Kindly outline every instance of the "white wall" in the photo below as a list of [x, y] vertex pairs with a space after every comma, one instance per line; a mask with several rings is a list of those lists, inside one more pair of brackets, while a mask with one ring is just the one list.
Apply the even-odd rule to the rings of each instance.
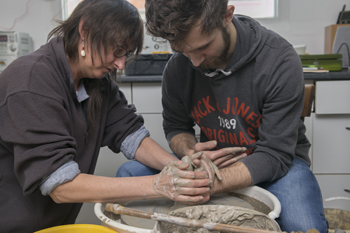
[[324, 54], [324, 37], [325, 27], [332, 24], [336, 24], [338, 18], [339, 12], [343, 9], [343, 5], [346, 4], [346, 10], [350, 11], [350, 0], [279, 0], [279, 17], [276, 19], [264, 19], [258, 20], [262, 25], [278, 33], [289, 41], [292, 45], [300, 45], [302, 44], [307, 46], [306, 52], [312, 54]]
[[[60, 20], [62, 19], [61, 6], [61, 0], [0, 0], [0, 31], [18, 31], [27, 33], [31, 36], [33, 40], [34, 50], [38, 49], [42, 45], [46, 43], [46, 39], [48, 34], [54, 27], [58, 25], [54, 20], [56, 19]], [[23, 16], [15, 22], [15, 19], [23, 15]], [[28, 5], [28, 11], [26, 11]]]
[[[350, 10], [350, 0], [279, 0], [279, 17], [275, 19], [264, 19], [258, 20], [261, 24], [270, 29], [275, 31], [287, 39], [294, 45], [306, 44], [307, 48], [307, 52], [311, 54], [320, 54], [324, 52], [324, 30], [326, 26], [336, 23], [339, 13], [342, 9], [344, 4], [348, 5], [346, 10]], [[1, 5], [0, 10], [0, 30], [12, 27], [14, 20], [25, 12], [27, 2], [29, 2], [28, 7], [28, 12], [20, 19], [16, 23], [12, 30], [16, 30], [29, 33], [34, 42], [34, 49], [36, 49], [46, 42], [47, 34], [57, 25], [52, 19], [61, 19], [61, 0], [0, 0]]]

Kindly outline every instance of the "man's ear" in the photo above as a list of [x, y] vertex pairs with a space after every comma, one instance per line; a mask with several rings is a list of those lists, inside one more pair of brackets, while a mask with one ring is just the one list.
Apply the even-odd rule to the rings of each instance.
[[235, 7], [233, 5], [229, 5], [227, 8], [226, 15], [225, 13], [224, 20], [224, 27], [225, 27], [230, 24], [234, 13]]

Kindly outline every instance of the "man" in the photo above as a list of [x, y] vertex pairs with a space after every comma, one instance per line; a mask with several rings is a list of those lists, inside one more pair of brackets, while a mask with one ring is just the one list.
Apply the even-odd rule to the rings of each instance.
[[[176, 52], [168, 63], [163, 75], [162, 94], [164, 130], [173, 152], [180, 158], [202, 150], [221, 169], [222, 181], [215, 180], [212, 193], [219, 193], [254, 185], [262, 187], [274, 194], [281, 201], [282, 211], [277, 221], [283, 231], [305, 231], [314, 228], [321, 232], [327, 232], [328, 225], [324, 215], [320, 189], [314, 176], [309, 168], [310, 164], [308, 153], [310, 144], [305, 135], [305, 127], [300, 118], [304, 97], [304, 82], [301, 62], [293, 48], [284, 38], [260, 25], [249, 17], [238, 15], [233, 16], [235, 6], [228, 6], [228, 0], [146, 0], [146, 27], [153, 36], [161, 37], [169, 41], [172, 48]], [[239, 161], [235, 162], [234, 154], [225, 154], [221, 151], [230, 150], [234, 147], [247, 147], [246, 156], [241, 156]], [[201, 128], [201, 143], [197, 143], [193, 129], [195, 123]]]

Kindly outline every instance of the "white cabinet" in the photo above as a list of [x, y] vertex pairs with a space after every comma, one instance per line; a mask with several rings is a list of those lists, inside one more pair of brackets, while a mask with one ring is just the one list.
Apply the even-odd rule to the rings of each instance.
[[171, 149], [170, 149], [164, 133], [162, 123], [163, 119], [161, 114], [142, 114], [143, 117], [145, 121], [145, 127], [149, 130], [150, 134], [150, 137], [155, 141], [162, 147], [166, 150], [171, 153]]
[[330, 175], [323, 174], [315, 176], [319, 184], [322, 191], [323, 200], [328, 200], [324, 202], [324, 207], [327, 208], [343, 209], [344, 210], [350, 211], [350, 193], [345, 190], [350, 190], [350, 179], [349, 175]]
[[350, 81], [316, 81], [315, 102], [315, 110], [316, 114], [333, 114], [331, 115], [340, 114], [350, 114]]
[[312, 169], [320, 185], [324, 200], [328, 198], [345, 197], [342, 199], [326, 202], [325, 207], [342, 209], [350, 211], [350, 193], [345, 191], [350, 189], [350, 81], [315, 81], [315, 113], [311, 116], [312, 124], [312, 155]]
[[136, 106], [137, 112], [142, 114], [147, 113], [147, 114], [151, 113], [160, 114], [162, 113], [161, 96], [161, 83], [157, 82], [159, 83], [132, 83], [132, 92], [133, 104]]
[[142, 115], [145, 121], [145, 126], [149, 131], [151, 136], [150, 137], [154, 140], [161, 146], [169, 152], [171, 152], [164, 134], [162, 123], [163, 123], [162, 113], [161, 94], [161, 82], [152, 82], [150, 83], [132, 83], [132, 95], [133, 103], [136, 107], [137, 113]]
[[[317, 113], [314, 119], [313, 132], [313, 172], [317, 174], [323, 173], [342, 174], [346, 173], [350, 174], [350, 130], [345, 128], [350, 127], [350, 115], [318, 115]], [[350, 176], [349, 181], [350, 183]]]

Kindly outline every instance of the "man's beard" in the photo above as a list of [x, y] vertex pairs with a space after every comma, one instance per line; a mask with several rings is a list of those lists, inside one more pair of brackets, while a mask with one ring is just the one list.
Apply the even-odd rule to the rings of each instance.
[[[226, 28], [222, 27], [221, 30], [224, 43], [224, 47], [219, 57], [211, 57], [207, 59], [200, 64], [200, 67], [205, 70], [215, 70], [223, 64], [225, 64], [228, 62], [229, 58], [227, 58], [227, 56], [230, 46], [230, 35]], [[209, 64], [203, 64], [208, 61], [209, 61]]]

